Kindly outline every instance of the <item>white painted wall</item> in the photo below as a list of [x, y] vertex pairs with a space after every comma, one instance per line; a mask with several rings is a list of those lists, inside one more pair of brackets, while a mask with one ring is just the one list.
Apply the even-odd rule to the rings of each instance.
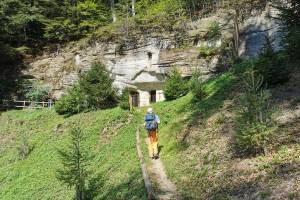
[[165, 98], [163, 90], [157, 90], [156, 93], [156, 98], [157, 102], [165, 101]]
[[142, 107], [149, 106], [150, 104], [150, 95], [149, 91], [146, 91], [138, 90], [140, 101], [140, 107]]
[[[139, 105], [140, 103], [140, 107], [142, 107], [149, 106], [150, 104], [150, 91], [146, 91], [138, 90], [140, 100]], [[165, 97], [163, 91], [164, 90], [157, 90], [156, 93], [156, 101], [159, 102], [165, 101]]]

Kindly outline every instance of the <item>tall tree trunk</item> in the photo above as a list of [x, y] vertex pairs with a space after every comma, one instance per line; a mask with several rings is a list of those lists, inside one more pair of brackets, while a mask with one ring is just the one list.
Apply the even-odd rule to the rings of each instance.
[[234, 56], [237, 57], [239, 56], [239, 44], [240, 46], [239, 42], [240, 38], [239, 21], [239, 10], [237, 9], [235, 10], [234, 19]]
[[116, 23], [117, 19], [115, 11], [115, 4], [114, 0], [110, 0], [111, 5], [111, 9], [112, 19], [114, 23], [115, 21]]
[[127, 39], [129, 35], [129, 26], [128, 28], [129, 24], [129, 6], [127, 3], [126, 8], [126, 35]]
[[135, 14], [135, 1], [137, 0], [132, 0], [131, 8], [132, 6], [131, 10], [132, 8], [132, 16], [135, 16], [136, 12]]

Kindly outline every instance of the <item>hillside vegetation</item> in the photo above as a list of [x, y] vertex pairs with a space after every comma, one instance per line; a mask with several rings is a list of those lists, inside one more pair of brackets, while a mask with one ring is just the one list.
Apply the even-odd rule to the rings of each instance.
[[[1, 144], [0, 159], [0, 193], [1, 199], [13, 200], [18, 199], [72, 199], [74, 195], [74, 189], [67, 187], [56, 179], [57, 173], [57, 169], [61, 168], [61, 162], [58, 156], [58, 149], [64, 149], [68, 143], [70, 127], [75, 124], [83, 129], [87, 139], [84, 144], [93, 158], [90, 165], [91, 177], [93, 181], [89, 188], [95, 199], [146, 199], [143, 181], [136, 153], [135, 140], [135, 134], [137, 119], [130, 114], [119, 109], [92, 112], [80, 114], [66, 119], [58, 115], [52, 110], [33, 110], [11, 111], [2, 113], [0, 119]], [[28, 156], [22, 160], [19, 154], [19, 149], [22, 144], [22, 138], [26, 138], [31, 150]]]
[[[187, 199], [300, 199], [300, 139], [300, 69], [299, 65], [300, 23], [300, 0], [289, 0], [287, 4], [283, 4], [278, 0], [272, 5], [278, 8], [282, 34], [281, 47], [278, 51], [274, 50], [271, 39], [266, 37], [266, 44], [256, 58], [247, 59], [239, 57], [240, 38], [241, 34], [239, 28], [242, 22], [252, 15], [254, 11], [260, 12], [270, 2], [266, 0], [200, 0], [111, 0], [107, 1], [77, 0], [52, 1], [36, 0], [1, 0], [0, 8], [0, 104], [5, 99], [14, 99], [21, 96], [36, 101], [51, 99], [51, 88], [41, 87], [38, 81], [31, 82], [33, 77], [22, 77], [20, 72], [26, 65], [25, 60], [46, 50], [52, 52], [59, 51], [62, 45], [81, 39], [88, 45], [112, 41], [116, 45], [115, 56], [127, 48], [136, 49], [137, 40], [149, 37], [162, 37], [166, 33], [172, 35], [176, 51], [188, 46], [186, 33], [196, 20], [222, 10], [228, 14], [232, 32], [228, 42], [221, 40], [227, 46], [223, 51], [208, 47], [199, 47], [199, 56], [210, 62], [213, 56], [218, 56], [220, 70], [211, 71], [209, 79], [204, 79], [202, 72], [196, 70], [189, 80], [176, 71], [177, 66], [173, 66], [173, 73], [169, 73], [163, 88], [167, 101], [153, 104], [154, 111], [160, 116], [159, 139], [160, 158], [166, 169], [168, 181], [176, 184], [175, 194]], [[132, 199], [141, 200], [147, 197], [139, 161], [136, 150], [136, 131], [142, 124], [146, 108], [136, 108], [129, 112], [128, 97], [129, 89], [125, 87], [123, 96], [119, 95], [114, 85], [113, 77], [103, 64], [95, 63], [88, 72], [81, 73], [79, 80], [61, 99], [56, 101], [55, 109], [5, 110], [0, 113], [0, 198], [5, 200], [26, 199], [73, 199], [75, 189], [78, 195], [77, 180], [84, 186], [82, 198], [127, 200]], [[59, 155], [64, 154], [72, 142], [70, 133], [76, 128], [83, 131], [85, 140], [74, 148], [84, 148], [88, 153], [87, 171], [65, 164]], [[76, 169], [73, 177], [79, 174], [79, 179], [64, 182], [59, 179], [58, 171], [66, 167], [72, 173]], [[204, 37], [207, 42], [222, 34], [218, 23], [214, 22]], [[147, 155], [146, 141], [142, 140], [142, 148], [149, 172], [155, 162], [150, 160]], [[157, 180], [150, 172], [150, 178], [156, 194], [161, 193]], [[141, 131], [143, 140], [147, 137], [146, 131]], [[87, 178], [87, 182], [81, 180]]]
[[[288, 123], [279, 124], [275, 136], [269, 141], [268, 152], [254, 156], [243, 156], [234, 151], [235, 119], [242, 91], [239, 69], [238, 65], [231, 70], [221, 75], [217, 75], [203, 84], [206, 97], [196, 103], [191, 93], [176, 100], [159, 103], [153, 105], [155, 111], [161, 118], [161, 123], [159, 131], [159, 143], [161, 151], [161, 158], [166, 168], [168, 175], [175, 183], [184, 199], [265, 199], [273, 198], [298, 199], [300, 187], [297, 181], [299, 177], [297, 170], [299, 164], [299, 116], [295, 114], [299, 109], [299, 89], [297, 85], [299, 81], [299, 71], [295, 72], [290, 82], [272, 89], [272, 102], [277, 106], [277, 111], [273, 115], [273, 119], [279, 116], [288, 118]], [[1, 142], [0, 173], [1, 183], [0, 192], [3, 199], [69, 199], [73, 196], [72, 188], [67, 188], [56, 179], [56, 170], [62, 165], [56, 152], [67, 144], [69, 128], [74, 124], [81, 126], [88, 138], [85, 145], [93, 156], [90, 168], [95, 181], [94, 191], [95, 199], [141, 199], [146, 198], [145, 191], [135, 147], [135, 133], [142, 121], [143, 110], [131, 113], [117, 108], [78, 114], [66, 119], [58, 115], [52, 110], [33, 110], [9, 111], [2, 114], [0, 119], [1, 125]], [[19, 148], [23, 137], [27, 137], [31, 152], [22, 160], [19, 155]], [[147, 157], [146, 146], [143, 142], [145, 158]], [[290, 90], [290, 94], [283, 93]], [[143, 138], [147, 135], [143, 132]]]
[[[161, 146], [161, 157], [166, 167], [168, 174], [176, 184], [185, 199], [299, 199], [299, 174], [297, 170], [299, 166], [299, 116], [299, 71], [295, 72], [291, 82], [272, 89], [272, 104], [276, 105], [276, 112], [272, 115], [274, 119], [280, 116], [286, 121], [280, 121], [273, 136], [267, 142], [267, 153], [254, 156], [241, 155], [234, 149], [235, 140], [237, 111], [240, 105], [240, 99], [242, 88], [241, 74], [236, 74], [233, 70], [208, 81], [204, 84], [204, 89], [208, 96], [196, 104], [191, 94], [172, 102], [166, 102], [154, 105], [154, 109], [161, 116], [162, 122], [159, 133], [159, 142]], [[290, 90], [289, 94], [284, 92]]]

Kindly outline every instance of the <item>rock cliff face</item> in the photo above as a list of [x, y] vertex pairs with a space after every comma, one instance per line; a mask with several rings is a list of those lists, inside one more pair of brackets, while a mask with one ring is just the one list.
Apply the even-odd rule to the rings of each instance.
[[260, 51], [263, 47], [266, 42], [266, 38], [270, 41], [275, 51], [281, 50], [280, 44], [282, 35], [280, 29], [281, 22], [278, 18], [279, 11], [270, 4], [267, 4], [265, 11], [259, 14], [254, 15], [245, 21], [241, 28], [242, 33], [241, 36], [241, 43], [239, 55], [249, 57], [257, 56]]
[[[215, 21], [219, 22], [221, 29], [221, 37], [214, 43], [218, 48], [222, 43], [223, 39], [232, 37], [233, 28], [230, 16], [225, 13], [220, 11], [218, 14], [192, 23], [188, 32], [189, 45], [178, 48], [172, 34], [167, 35], [163, 38], [147, 38], [140, 41], [135, 49], [126, 49], [121, 52], [116, 51], [117, 45], [113, 43], [106, 44], [102, 43], [96, 43], [92, 45], [81, 45], [74, 43], [70, 44], [54, 53], [48, 53], [36, 58], [34, 62], [29, 63], [28, 69], [23, 73], [33, 76], [47, 84], [51, 85], [53, 89], [53, 97], [58, 98], [71, 86], [78, 80], [78, 75], [88, 70], [93, 62], [101, 62], [105, 64], [112, 73], [115, 79], [115, 87], [122, 88], [126, 86], [141, 87], [151, 84], [163, 83], [167, 74], [173, 67], [177, 67], [183, 76], [189, 76], [196, 68], [201, 70], [206, 77], [210, 76], [215, 70], [220, 60], [220, 55], [211, 56], [209, 59], [199, 56], [199, 47], [209, 42], [204, 37], [208, 29], [210, 22]], [[261, 14], [247, 20], [242, 27], [241, 55], [246, 56], [256, 56], [265, 41], [265, 36], [269, 36], [275, 38], [274, 43], [278, 49], [278, 41], [276, 39], [278, 28], [278, 22], [269, 17], [277, 12], [269, 8]]]
[[58, 99], [65, 91], [69, 87], [76, 83], [79, 74], [89, 70], [93, 62], [101, 62], [105, 64], [112, 73], [114, 77], [116, 87], [121, 88], [130, 85], [145, 83], [149, 83], [164, 82], [167, 73], [175, 66], [181, 71], [184, 76], [190, 75], [195, 67], [201, 68], [204, 73], [209, 74], [210, 65], [203, 59], [198, 59], [198, 50], [197, 46], [193, 46], [180, 50], [176, 49], [171, 39], [164, 39], [150, 38], [146, 43], [140, 44], [137, 48], [133, 49], [124, 50], [122, 54], [116, 53], [116, 44], [103, 44], [97, 43], [92, 46], [81, 48], [77, 46], [67, 46], [58, 52], [47, 54], [37, 58], [34, 62], [30, 63], [28, 69], [24, 73], [34, 76], [36, 79], [43, 80], [45, 84], [50, 84], [53, 88], [53, 96]]

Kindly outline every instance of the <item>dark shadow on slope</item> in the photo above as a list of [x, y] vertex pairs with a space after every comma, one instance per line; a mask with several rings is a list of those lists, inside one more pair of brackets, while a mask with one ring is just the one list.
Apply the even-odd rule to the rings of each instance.
[[[256, 181], [236, 181], [235, 184], [233, 180], [232, 184], [221, 184], [217, 185], [208, 193], [209, 199], [215, 200], [224, 199], [259, 199], [264, 198], [261, 196], [264, 196], [263, 190], [258, 184]], [[257, 191], [261, 191], [263, 194], [261, 194]], [[226, 174], [223, 175], [226, 176]]]
[[[192, 115], [189, 118], [182, 122], [187, 124], [187, 128], [182, 138], [181, 142], [184, 142], [188, 136], [190, 132], [189, 127], [192, 127], [197, 124], [201, 123], [205, 123], [206, 120], [221, 109], [224, 104], [224, 101], [228, 99], [233, 99], [233, 97], [238, 90], [237, 80], [231, 75], [221, 75], [217, 78], [210, 79], [207, 84], [212, 88], [208, 89], [214, 91], [208, 97], [201, 101], [196, 103], [191, 103], [189, 109], [194, 111]], [[184, 113], [184, 110], [179, 111]]]

